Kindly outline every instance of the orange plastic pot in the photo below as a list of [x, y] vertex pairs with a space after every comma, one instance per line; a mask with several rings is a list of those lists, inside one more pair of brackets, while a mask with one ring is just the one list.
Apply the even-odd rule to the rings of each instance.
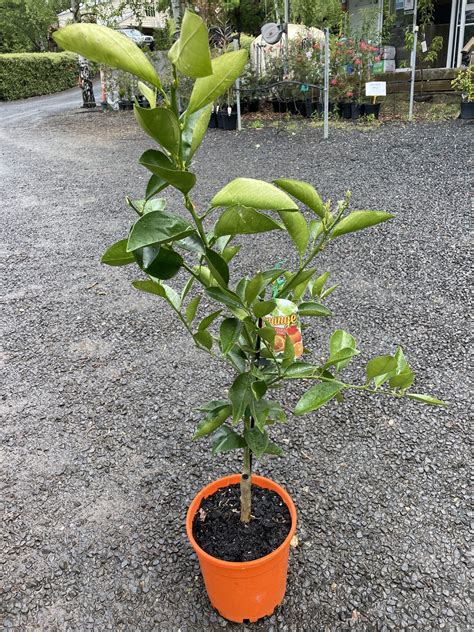
[[246, 562], [232, 562], [221, 560], [210, 555], [200, 548], [193, 536], [192, 530], [193, 520], [202, 500], [220, 489], [240, 482], [240, 474], [225, 477], [213, 482], [201, 490], [193, 500], [187, 512], [186, 525], [187, 535], [198, 557], [206, 589], [212, 606], [226, 619], [236, 622], [254, 622], [261, 618], [272, 614], [274, 610], [282, 601], [285, 594], [290, 542], [296, 530], [296, 511], [293, 501], [284, 489], [274, 482], [264, 477], [252, 475], [252, 484], [275, 491], [279, 494], [289, 509], [292, 522], [290, 531], [284, 542], [275, 550], [262, 558]]

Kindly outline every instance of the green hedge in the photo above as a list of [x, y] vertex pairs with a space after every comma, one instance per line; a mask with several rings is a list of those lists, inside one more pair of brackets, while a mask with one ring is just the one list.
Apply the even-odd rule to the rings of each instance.
[[0, 100], [12, 100], [57, 92], [78, 85], [78, 76], [77, 55], [70, 53], [62, 52], [60, 53], [24, 53], [0, 54]]

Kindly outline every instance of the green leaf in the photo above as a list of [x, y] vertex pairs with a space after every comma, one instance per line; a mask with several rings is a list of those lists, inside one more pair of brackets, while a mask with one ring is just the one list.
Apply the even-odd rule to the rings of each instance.
[[270, 408], [268, 404], [267, 400], [262, 399], [258, 400], [251, 400], [250, 405], [251, 413], [255, 424], [258, 429], [263, 432], [264, 428], [270, 412]]
[[262, 290], [265, 284], [265, 282], [262, 273], [259, 271], [248, 283], [245, 290], [245, 300], [247, 304], [251, 305], [255, 300]]
[[222, 311], [223, 310], [218, 310], [203, 318], [198, 326], [198, 331], [203, 331], [207, 329], [218, 317]]
[[139, 163], [146, 167], [150, 171], [164, 180], [169, 184], [186, 194], [191, 190], [195, 183], [196, 179], [195, 175], [187, 171], [178, 170], [170, 160], [161, 152], [157, 150], [146, 150], [139, 159]]
[[311, 242], [314, 242], [317, 237], [323, 232], [324, 228], [323, 222], [318, 220], [310, 220], [309, 227], [309, 238]]
[[285, 371], [285, 377], [300, 377], [302, 378], [313, 375], [318, 371], [318, 367], [304, 362], [295, 362], [287, 367]]
[[253, 311], [256, 317], [257, 318], [261, 318], [271, 312], [275, 309], [276, 305], [275, 301], [271, 300], [267, 301], [259, 301], [255, 303], [253, 307]]
[[327, 361], [324, 363], [323, 367], [327, 368], [332, 365], [336, 368], [336, 371], [342, 368], [341, 365], [346, 366], [354, 356], [359, 355], [360, 352], [357, 349], [349, 347], [347, 347], [339, 350], [333, 354], [331, 354]]
[[148, 200], [159, 193], [169, 185], [167, 181], [160, 177], [156, 175], [152, 175], [149, 180], [146, 190], [145, 196], [147, 200]]
[[439, 406], [447, 406], [447, 403], [443, 401], [433, 397], [426, 395], [413, 393], [409, 393], [408, 398], [430, 405]]
[[246, 443], [243, 437], [227, 426], [222, 426], [215, 432], [213, 441], [212, 452], [214, 455], [231, 451], [231, 450], [246, 447]]
[[282, 226], [266, 215], [258, 212], [252, 208], [241, 206], [233, 206], [226, 209], [220, 216], [214, 228], [214, 236], [244, 234], [253, 234], [277, 230], [281, 230]]
[[261, 328], [257, 331], [262, 340], [272, 347], [273, 347], [274, 343], [276, 332], [274, 328], [270, 326], [266, 326], [266, 327]]
[[228, 263], [229, 263], [236, 254], [240, 251], [241, 247], [241, 245], [236, 245], [238, 246], [228, 246], [223, 250], [221, 254], [223, 259]]
[[179, 153], [180, 143], [180, 130], [179, 123], [174, 113], [169, 108], [163, 107], [153, 108], [143, 108], [134, 103], [134, 112], [137, 122], [144, 132], [160, 144], [166, 150], [176, 157]]
[[292, 179], [278, 179], [273, 181], [277, 186], [285, 191], [300, 201], [306, 206], [311, 209], [321, 218], [323, 218], [325, 214], [325, 209], [321, 199], [314, 187], [306, 182]]
[[205, 256], [210, 270], [213, 276], [221, 287], [225, 289], [227, 288], [229, 281], [229, 269], [227, 264], [223, 258], [216, 252], [211, 249], [206, 248], [205, 252]]
[[253, 378], [249, 372], [243, 373], [237, 376], [229, 390], [229, 399], [233, 406], [233, 421], [237, 422], [242, 418], [251, 397], [251, 387], [253, 380]]
[[129, 235], [127, 249], [129, 252], [152, 244], [157, 245], [163, 243], [167, 243], [182, 239], [194, 232], [193, 228], [187, 221], [176, 215], [163, 211], [153, 211], [141, 216], [133, 226]]
[[214, 300], [220, 302], [229, 307], [239, 308], [243, 307], [241, 301], [238, 295], [230, 291], [224, 291], [223, 289], [216, 287], [210, 287], [205, 290], [208, 295]]
[[180, 299], [177, 293], [170, 287], [157, 281], [147, 280], [136, 280], [132, 282], [133, 287], [141, 291], [157, 295], [165, 299], [175, 310], [179, 311], [180, 305]]
[[317, 296], [320, 297], [322, 293], [325, 284], [330, 275], [330, 272], [325, 272], [315, 279], [311, 292], [312, 296], [313, 297]]
[[265, 454], [268, 454], [278, 456], [283, 456], [284, 452], [282, 448], [275, 443], [270, 441], [269, 441], [265, 450]]
[[331, 234], [331, 240], [342, 235], [364, 229], [392, 219], [395, 215], [382, 211], [353, 211], [339, 222]]
[[212, 75], [197, 79], [194, 85], [186, 112], [185, 117], [189, 117], [192, 113], [202, 109], [205, 105], [213, 103], [219, 96], [223, 94], [231, 87], [242, 72], [247, 62], [248, 55], [246, 50], [240, 50], [224, 54], [211, 61], [212, 69]]
[[179, 240], [174, 243], [175, 247], [177, 247], [189, 252], [192, 252], [200, 254], [204, 254], [205, 250], [205, 247], [202, 241], [197, 232]]
[[311, 316], [328, 317], [332, 315], [332, 312], [328, 308], [321, 304], [314, 302], [302, 302], [298, 307], [298, 311], [300, 316]]
[[[355, 338], [350, 334], [341, 329], [337, 329], [331, 336], [329, 344], [330, 356], [333, 357], [341, 350], [347, 348], [356, 349], [357, 346]], [[350, 356], [346, 360], [342, 360], [336, 363], [335, 366], [336, 371], [343, 369], [350, 361]]]
[[227, 318], [222, 321], [220, 328], [220, 346], [222, 354], [227, 354], [232, 348], [239, 337], [241, 332], [242, 326], [241, 322], [237, 319], [233, 318]]
[[161, 89], [161, 82], [152, 64], [143, 52], [131, 39], [115, 30], [100, 25], [88, 23], [75, 23], [67, 26], [53, 33], [53, 38], [60, 47], [78, 53], [91, 61], [97, 62], [113, 68], [120, 68]]
[[232, 411], [232, 407], [228, 405], [223, 406], [223, 407], [209, 411], [207, 415], [199, 423], [192, 440], [194, 440], [201, 438], [213, 432], [223, 424], [230, 415]]
[[330, 287], [321, 294], [321, 299], [325, 299], [326, 298], [340, 286], [340, 283], [337, 283]]
[[183, 259], [179, 254], [164, 246], [160, 247], [148, 246], [141, 249], [136, 250], [132, 253], [137, 262], [142, 269], [153, 277], [164, 280], [172, 278], [177, 274], [183, 263]]
[[194, 79], [201, 77], [206, 77], [212, 74], [212, 69], [211, 60], [208, 42], [208, 33], [205, 25], [201, 18], [194, 13], [186, 10], [181, 26], [180, 36], [168, 52], [168, 58], [173, 65], [183, 74]]
[[156, 211], [158, 210], [162, 211], [166, 209], [167, 203], [166, 199], [162, 198], [157, 198], [149, 200], [146, 199], [142, 200], [130, 200], [128, 197], [127, 200], [128, 204], [140, 215], [142, 215], [152, 211]]
[[265, 453], [268, 446], [269, 440], [267, 432], [265, 430], [262, 432], [256, 427], [252, 428], [249, 428], [244, 431], [244, 437], [246, 442], [248, 446], [258, 459]]
[[397, 367], [390, 377], [389, 385], [392, 388], [408, 389], [413, 383], [416, 376], [409, 366], [406, 360], [401, 347], [398, 347], [394, 357], [397, 361]]
[[279, 294], [280, 297], [284, 297], [293, 288], [310, 279], [314, 274], [316, 270], [314, 268], [309, 270], [302, 270], [294, 274], [285, 284], [280, 291]]
[[195, 317], [199, 303], [200, 303], [201, 297], [200, 295], [197, 295], [190, 301], [186, 308], [186, 320], [190, 325], [193, 321]]
[[286, 228], [297, 249], [297, 250], [301, 257], [303, 256], [306, 250], [309, 238], [309, 229], [303, 214], [299, 211], [279, 211], [278, 213]]
[[267, 391], [267, 386], [266, 382], [262, 379], [256, 379], [251, 385], [251, 389], [253, 394], [255, 398], [255, 400], [259, 401], [264, 396]]
[[335, 382], [323, 382], [317, 384], [309, 389], [299, 400], [294, 411], [294, 415], [301, 415], [315, 410], [323, 406], [332, 399], [344, 388], [343, 384]]
[[146, 98], [150, 105], [150, 108], [156, 108], [156, 90], [153, 88], [151, 88], [142, 82], [138, 80], [138, 88], [141, 94]]
[[101, 262], [107, 265], [114, 266], [122, 266], [127, 265], [135, 261], [133, 254], [128, 252], [126, 250], [128, 239], [122, 239], [108, 248], [101, 258]]
[[227, 207], [242, 206], [249, 207], [253, 209], [284, 210], [299, 210], [297, 206], [290, 197], [271, 184], [264, 181], [247, 178], [237, 178], [229, 183], [217, 193], [211, 201], [211, 207]]
[[184, 113], [180, 119], [183, 125], [181, 134], [182, 150], [182, 155], [186, 164], [188, 164], [199, 147], [204, 137], [207, 130], [211, 112], [213, 106], [210, 104], [200, 110], [192, 114], [186, 119]]
[[366, 368], [366, 373], [367, 383], [368, 383], [375, 378], [375, 382], [376, 388], [385, 382], [390, 377], [390, 373], [396, 369], [397, 365], [395, 358], [389, 355], [382, 356], [379, 356], [369, 361]]
[[212, 348], [213, 340], [211, 334], [206, 330], [199, 330], [192, 336], [197, 344], [209, 350]]
[[210, 401], [205, 403], [196, 408], [196, 410], [203, 412], [217, 411], [218, 410], [224, 407], [229, 404], [228, 400], [212, 400]]

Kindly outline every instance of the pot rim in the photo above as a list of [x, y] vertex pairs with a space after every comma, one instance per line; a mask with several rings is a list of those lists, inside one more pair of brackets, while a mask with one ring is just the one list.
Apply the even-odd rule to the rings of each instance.
[[[297, 524], [297, 519], [296, 508], [292, 499], [285, 489], [271, 479], [257, 475], [252, 475], [252, 483], [262, 487], [276, 491], [288, 507], [290, 514], [292, 523], [288, 534], [284, 541], [274, 550], [270, 553], [262, 557], [245, 562], [234, 562], [222, 560], [207, 553], [199, 546], [194, 538], [192, 531], [192, 524], [202, 498], [209, 496], [217, 490], [239, 482], [241, 474], [232, 474], [213, 481], [200, 490], [195, 496], [188, 509], [186, 517], [186, 530], [187, 536], [194, 550], [199, 556], [216, 565], [222, 568], [233, 569], [247, 569], [254, 568], [267, 563], [276, 558], [283, 549], [288, 547], [295, 533]], [[269, 482], [269, 486], [264, 484]]]

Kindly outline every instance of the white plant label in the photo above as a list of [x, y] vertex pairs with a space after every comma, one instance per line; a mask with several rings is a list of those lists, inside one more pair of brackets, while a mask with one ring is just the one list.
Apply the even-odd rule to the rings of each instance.
[[366, 96], [386, 96], [386, 82], [382, 81], [367, 82], [365, 85]]

